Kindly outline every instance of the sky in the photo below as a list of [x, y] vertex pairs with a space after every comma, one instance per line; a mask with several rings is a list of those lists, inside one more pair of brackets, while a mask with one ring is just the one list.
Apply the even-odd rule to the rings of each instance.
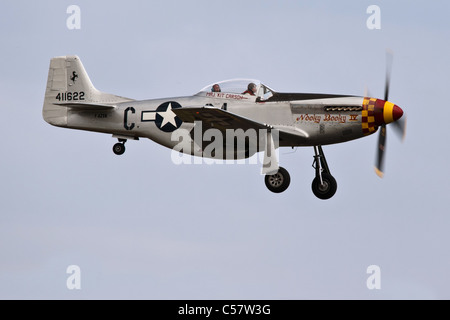
[[[446, 96], [450, 82], [449, 1], [200, 1], [38, 1], [7, 1], [0, 2], [0, 104], [3, 116], [0, 132], [3, 138], [0, 165], [0, 299], [380, 299], [450, 299], [450, 260], [448, 254], [450, 218], [448, 208], [449, 177], [447, 131], [450, 114]], [[210, 83], [233, 78], [254, 78], [281, 92], [312, 92], [363, 95], [367, 89], [371, 96], [383, 98], [387, 48], [394, 53], [389, 99], [403, 109], [408, 119], [407, 135], [403, 143], [388, 126], [385, 178], [380, 180], [374, 173], [377, 134], [350, 142], [323, 147], [330, 169], [338, 184], [337, 192], [331, 200], [321, 201], [311, 193], [313, 148], [280, 149], [280, 164], [290, 172], [291, 184], [285, 192], [276, 195], [266, 189], [259, 164], [209, 165], [205, 164], [177, 165], [171, 161], [171, 151], [147, 139], [127, 142], [127, 152], [121, 156], [113, 155], [111, 135], [52, 127], [42, 119], [42, 108], [50, 58], [78, 54], [97, 89], [138, 100], [191, 95]], [[69, 5], [80, 7], [80, 29], [68, 29]], [[368, 29], [369, 5], [380, 7], [380, 29]], [[371, 290], [368, 285], [374, 275], [380, 287]], [[77, 289], [69, 285], [76, 275]], [[69, 266], [76, 266], [79, 272], [71, 273]], [[376, 265], [379, 273], [367, 272]]]

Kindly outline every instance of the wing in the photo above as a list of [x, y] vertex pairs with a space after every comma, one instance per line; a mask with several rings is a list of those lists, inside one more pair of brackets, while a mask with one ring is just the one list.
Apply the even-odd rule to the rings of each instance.
[[171, 110], [184, 122], [202, 121], [203, 128], [207, 129], [211, 128], [215, 128], [225, 132], [226, 129], [240, 129], [246, 130], [251, 128], [256, 129], [269, 129], [269, 126], [237, 115], [224, 110], [215, 108], [196, 107], [194, 108], [179, 108]]
[[196, 107], [194, 108], [179, 108], [171, 110], [184, 122], [189, 122], [202, 121], [202, 127], [204, 131], [211, 128], [215, 128], [219, 130], [224, 134], [226, 133], [226, 129], [242, 129], [245, 131], [249, 129], [253, 129], [257, 130], [264, 129], [275, 129], [279, 131], [279, 146], [295, 146], [303, 143], [307, 140], [308, 136], [306, 133], [287, 126], [274, 126], [255, 121], [227, 111], [215, 108]]

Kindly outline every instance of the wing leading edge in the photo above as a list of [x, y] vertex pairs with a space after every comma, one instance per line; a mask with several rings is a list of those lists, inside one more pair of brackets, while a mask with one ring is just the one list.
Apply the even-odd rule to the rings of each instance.
[[289, 127], [265, 124], [241, 116], [224, 110], [215, 108], [196, 107], [194, 108], [178, 108], [172, 110], [182, 121], [192, 123], [196, 121], [202, 121], [203, 130], [214, 128], [220, 130], [224, 135], [227, 129], [235, 130], [237, 129], [241, 129], [245, 131], [249, 129], [259, 130], [262, 129], [274, 129], [279, 131], [279, 146], [295, 146], [304, 143], [308, 138], [307, 134]]

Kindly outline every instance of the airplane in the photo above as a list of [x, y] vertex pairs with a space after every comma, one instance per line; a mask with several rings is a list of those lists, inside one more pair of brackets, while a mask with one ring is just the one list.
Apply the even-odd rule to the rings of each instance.
[[74, 55], [54, 57], [50, 61], [49, 70], [42, 113], [45, 121], [54, 126], [110, 134], [119, 141], [112, 147], [116, 156], [125, 153], [125, 141], [148, 138], [181, 154], [206, 158], [232, 160], [249, 158], [259, 152], [265, 152], [262, 167], [266, 187], [276, 194], [286, 190], [290, 183], [290, 176], [287, 170], [279, 165], [278, 148], [283, 147], [313, 147], [315, 176], [312, 183], [312, 190], [315, 196], [323, 200], [333, 197], [337, 189], [337, 183], [330, 170], [322, 146], [345, 142], [371, 135], [380, 129], [375, 171], [381, 178], [384, 173], [384, 154], [386, 142], [386, 124], [393, 124], [397, 131], [404, 135], [406, 127], [406, 121], [401, 108], [388, 100], [390, 72], [390, 65], [387, 69], [384, 99], [348, 95], [305, 93], [286, 93], [275, 91], [258, 80], [250, 79], [237, 79], [218, 82], [208, 85], [192, 96], [145, 100], [135, 100], [99, 91], [93, 85], [79, 57]]

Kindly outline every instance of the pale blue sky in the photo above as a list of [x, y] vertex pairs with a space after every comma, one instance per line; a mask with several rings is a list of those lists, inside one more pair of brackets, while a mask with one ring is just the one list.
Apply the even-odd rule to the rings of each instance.
[[[450, 219], [447, 207], [449, 186], [448, 107], [450, 6], [447, 1], [129, 1], [118, 4], [107, 1], [1, 1], [0, 8], [1, 69], [0, 84], [3, 148], [0, 160], [0, 299], [264, 299], [450, 299], [448, 244]], [[403, 145], [389, 129], [385, 179], [381, 180], [373, 172], [377, 135], [347, 143], [323, 147], [339, 189], [331, 201], [319, 201], [311, 192], [313, 148], [281, 149], [281, 165], [291, 172], [291, 186], [281, 195], [267, 191], [258, 165], [173, 165], [170, 151], [148, 140], [128, 142], [126, 154], [118, 158], [110, 150], [115, 141], [108, 135], [56, 128], [44, 122], [41, 113], [49, 63], [53, 56], [76, 54], [81, 58], [95, 86], [100, 90], [137, 99], [190, 95], [212, 82], [233, 78], [257, 78], [278, 91], [315, 92], [363, 95], [366, 86], [374, 97], [383, 97], [386, 47], [394, 51], [390, 99], [403, 108], [408, 117], [408, 135]], [[81, 30], [66, 29], [66, 8], [73, 3], [81, 7]], [[381, 266], [382, 290], [366, 289], [367, 269], [371, 265]], [[366, 8], [373, 3], [381, 7], [381, 30], [368, 30]], [[66, 289], [68, 265], [80, 265], [82, 290]]]

